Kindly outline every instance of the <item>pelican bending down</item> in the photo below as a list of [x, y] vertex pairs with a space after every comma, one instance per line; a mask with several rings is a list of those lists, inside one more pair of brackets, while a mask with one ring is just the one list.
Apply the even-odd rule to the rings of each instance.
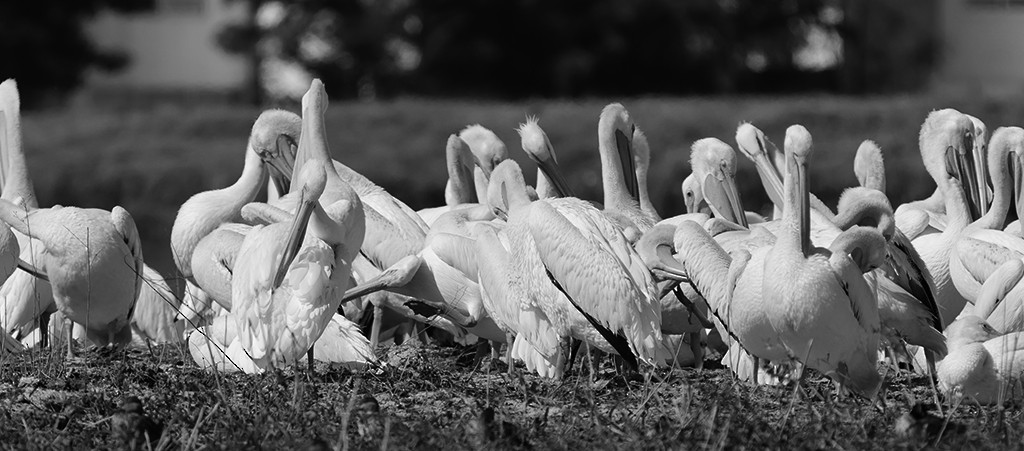
[[[41, 268], [51, 283], [56, 306], [67, 318], [85, 327], [88, 339], [98, 346], [127, 344], [131, 339], [130, 320], [142, 285], [143, 259], [141, 245], [134, 221], [126, 210], [117, 206], [111, 211], [70, 207], [55, 207], [28, 211], [13, 203], [0, 199], [0, 219], [21, 233], [40, 241], [45, 248], [41, 261]], [[72, 354], [70, 336], [68, 352]]]
[[840, 234], [831, 245], [830, 250], [812, 248], [810, 241], [809, 195], [807, 189], [807, 160], [811, 151], [811, 138], [806, 129], [797, 125], [787, 129], [785, 147], [787, 168], [784, 189], [783, 227], [765, 262], [764, 291], [769, 321], [792, 357], [830, 376], [865, 397], [874, 398], [882, 382], [876, 367], [880, 325], [877, 301], [861, 273], [877, 268], [884, 258], [884, 239], [875, 229], [855, 227]]

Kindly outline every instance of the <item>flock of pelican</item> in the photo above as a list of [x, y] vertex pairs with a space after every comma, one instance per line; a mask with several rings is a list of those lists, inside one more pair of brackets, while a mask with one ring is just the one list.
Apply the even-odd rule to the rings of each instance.
[[809, 192], [809, 168], [815, 152], [811, 134], [799, 124], [787, 128], [781, 150], [751, 123], [738, 126], [735, 145], [754, 165], [774, 209], [768, 217], [744, 210], [736, 185], [737, 151], [717, 137], [698, 140], [691, 146], [691, 173], [681, 184], [688, 213], [664, 219], [652, 205], [646, 188], [651, 147], [623, 105], [611, 103], [601, 113], [597, 130], [604, 194], [600, 202], [575, 198], [551, 143], [535, 118], [518, 127], [522, 149], [539, 168], [532, 187], [500, 138], [477, 124], [448, 137], [445, 156], [448, 173], [444, 205], [416, 211], [343, 163], [344, 155], [329, 149], [325, 129], [326, 91], [317, 79], [303, 97], [300, 115], [280, 110], [264, 111], [251, 129], [240, 178], [229, 187], [196, 194], [180, 207], [170, 235], [174, 262], [187, 284], [179, 300], [161, 276], [145, 265], [135, 224], [127, 211], [38, 206], [23, 156], [17, 87], [12, 79], [0, 86], [0, 221], [0, 289], [3, 350], [14, 352], [65, 338], [69, 355], [81, 339], [99, 347], [185, 341], [197, 365], [214, 370], [259, 372], [313, 359], [358, 368], [380, 365], [373, 352], [379, 343], [433, 333], [491, 345], [493, 359], [506, 359], [510, 373], [517, 362], [544, 378], [562, 378], [580, 352], [613, 355], [620, 370], [676, 365], [701, 366], [708, 356], [717, 355], [737, 376], [754, 384], [798, 383], [808, 367], [829, 376], [843, 389], [870, 399], [877, 397], [889, 368], [902, 362], [927, 375], [941, 392], [991, 404], [1021, 398], [1024, 349], [1024, 240], [1019, 222], [1006, 224], [1011, 203], [1024, 218], [1024, 128], [1002, 127], [989, 134], [980, 120], [948, 108], [929, 113], [919, 133], [920, 154], [937, 188], [929, 198], [892, 208], [886, 194], [882, 151], [867, 140], [857, 150], [853, 169], [861, 186], [847, 188], [834, 211]]

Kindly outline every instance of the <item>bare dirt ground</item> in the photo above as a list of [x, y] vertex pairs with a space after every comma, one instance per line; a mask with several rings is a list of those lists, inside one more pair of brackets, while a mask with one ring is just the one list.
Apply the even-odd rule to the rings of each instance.
[[[829, 380], [811, 374], [801, 388], [754, 386], [735, 380], [729, 371], [710, 362], [706, 369], [661, 369], [628, 377], [616, 376], [611, 361], [604, 362], [595, 374], [582, 364], [562, 381], [553, 382], [517, 372], [506, 376], [504, 363], [477, 359], [474, 347], [446, 347], [409, 343], [382, 351], [383, 368], [357, 373], [319, 363], [313, 375], [303, 367], [258, 375], [208, 373], [195, 367], [183, 345], [116, 352], [86, 351], [70, 362], [59, 351], [32, 351], [0, 359], [0, 449], [96, 448], [185, 449], [694, 449], [750, 448], [969, 449], [1021, 448], [1024, 444], [1024, 422], [1019, 407], [983, 407], [946, 401], [946, 416], [911, 414], [911, 406], [931, 400], [926, 378], [903, 372], [888, 377], [883, 405], [849, 397], [837, 397]], [[123, 413], [120, 406], [129, 395], [140, 399], [144, 413]], [[156, 436], [146, 443], [144, 431]]]

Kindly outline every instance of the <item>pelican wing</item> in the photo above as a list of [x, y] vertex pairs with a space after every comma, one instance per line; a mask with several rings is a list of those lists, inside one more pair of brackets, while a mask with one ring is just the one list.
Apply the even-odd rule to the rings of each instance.
[[955, 255], [951, 258], [959, 258], [964, 267], [972, 278], [980, 285], [1002, 264], [1012, 259], [1019, 259], [1024, 258], [1024, 254], [1004, 245], [997, 241], [991, 241], [987, 239], [996, 235], [986, 233], [980, 234], [972, 232], [971, 236], [964, 236], [957, 240], [955, 247]]
[[334, 161], [334, 167], [340, 177], [354, 189], [362, 201], [378, 212], [388, 221], [404, 232], [411, 235], [418, 235], [421, 241], [429, 228], [416, 212], [382, 188], [352, 169], [339, 162]]
[[[1005, 382], [1014, 382], [1018, 384], [1024, 381], [1024, 332], [1016, 332], [1003, 335], [987, 341], [983, 344], [985, 348], [990, 354], [995, 368], [1001, 379]], [[1017, 389], [1022, 388], [1018, 386]]]
[[543, 262], [564, 291], [582, 311], [613, 333], [623, 335], [640, 359], [647, 361], [654, 357], [660, 337], [660, 305], [654, 295], [656, 291], [649, 271], [621, 233], [600, 212], [577, 199], [557, 199], [548, 201], [534, 202], [529, 220], [529, 226]]
[[279, 222], [286, 222], [292, 220], [294, 215], [280, 208], [266, 203], [258, 202], [251, 202], [242, 207], [241, 211], [241, 215], [243, 219], [251, 224], [256, 224], [267, 225]]
[[363, 206], [365, 218], [365, 236], [360, 248], [365, 257], [376, 267], [380, 269], [388, 268], [406, 256], [418, 254], [423, 248], [425, 235], [420, 236], [407, 234], [405, 230], [391, 221], [375, 209], [369, 203], [363, 202]]
[[829, 264], [836, 278], [836, 282], [840, 285], [847, 296], [853, 315], [862, 328], [871, 334], [876, 334], [879, 330], [880, 320], [876, 295], [869, 286], [859, 268], [849, 255], [839, 252], [833, 252], [829, 258]]
[[942, 332], [942, 322], [935, 296], [935, 286], [932, 278], [926, 266], [907, 235], [898, 229], [887, 249], [886, 264], [883, 268], [887, 277], [920, 302], [927, 311], [931, 313], [933, 325], [938, 331]]
[[175, 343], [181, 341], [183, 337], [185, 322], [175, 320], [180, 303], [171, 290], [163, 276], [145, 264], [141, 279], [143, 283], [136, 304], [136, 308], [132, 317], [133, 331], [144, 339], [158, 343]]
[[474, 239], [454, 233], [432, 233], [428, 238], [426, 245], [441, 261], [462, 273], [476, 283], [478, 270], [477, 255]]
[[898, 208], [895, 217], [897, 225], [897, 229], [901, 231], [908, 239], [912, 240], [922, 235], [929, 226], [930, 216], [925, 211], [914, 208]]

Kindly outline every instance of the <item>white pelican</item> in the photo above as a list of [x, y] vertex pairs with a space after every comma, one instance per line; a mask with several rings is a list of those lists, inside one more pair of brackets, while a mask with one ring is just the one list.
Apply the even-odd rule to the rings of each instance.
[[[500, 215], [509, 218], [505, 230], [509, 238], [515, 276], [524, 278], [529, 289], [531, 322], [545, 322], [552, 327], [536, 328], [521, 324], [520, 331], [532, 343], [553, 337], [531, 337], [543, 330], [554, 330], [560, 339], [572, 337], [623, 357], [634, 368], [638, 361], [651, 362], [658, 358], [662, 339], [660, 331], [661, 317], [650, 272], [619, 230], [606, 216], [588, 203], [575, 198], [548, 199], [532, 202], [526, 194], [526, 186], [519, 166], [513, 161], [501, 162], [492, 174], [488, 200]], [[552, 362], [562, 361], [562, 355], [546, 356]]]
[[[198, 193], [189, 198], [179, 209], [171, 230], [171, 248], [175, 263], [185, 278], [193, 278], [192, 255], [200, 241], [222, 224], [241, 220], [240, 211], [244, 205], [254, 200], [267, 178], [267, 161], [272, 165], [281, 160], [292, 160], [294, 156], [291, 146], [298, 141], [301, 130], [301, 119], [293, 113], [280, 110], [267, 110], [260, 114], [253, 126], [246, 146], [245, 161], [241, 175], [235, 183], [225, 188]], [[281, 189], [288, 183], [281, 177], [274, 177], [275, 184]], [[275, 175], [287, 169], [273, 167]]]
[[970, 184], [962, 184], [960, 177], [973, 177], [973, 169], [964, 162], [969, 160], [973, 147], [973, 125], [963, 114], [951, 109], [933, 111], [924, 122], [920, 135], [920, 148], [925, 167], [939, 187], [946, 206], [946, 225], [943, 232], [923, 235], [913, 240], [913, 245], [925, 263], [935, 283], [935, 297], [945, 326], [954, 320], [966, 304], [966, 299], [958, 292], [950, 277], [951, 254], [961, 234], [971, 221], [971, 210], [965, 189]]
[[949, 395], [959, 394], [982, 404], [998, 404], [1008, 401], [1020, 400], [1024, 389], [1021, 378], [1024, 367], [1024, 332], [1001, 334], [976, 316], [970, 315], [958, 319], [948, 326], [945, 333], [947, 337], [949, 353], [938, 365], [939, 387]]
[[[99, 346], [127, 344], [131, 339], [130, 319], [141, 288], [142, 250], [137, 230], [129, 213], [120, 207], [114, 207], [112, 211], [71, 207], [55, 207], [30, 211], [0, 198], [0, 218], [21, 233], [40, 241], [45, 248], [41, 266], [52, 286], [54, 299], [59, 310], [69, 319], [84, 326], [90, 341]], [[68, 352], [72, 355], [70, 338]]]
[[1016, 213], [1018, 219], [1007, 225], [1003, 230], [1016, 236], [1024, 237], [1024, 231], [1021, 227], [1021, 218], [1024, 218], [1024, 147], [1018, 146], [1013, 147], [1014, 154], [1009, 159], [1012, 176], [1011, 178], [1012, 182]]
[[645, 133], [638, 127], [634, 127], [632, 139], [632, 147], [635, 163], [635, 176], [637, 181], [638, 193], [638, 201], [642, 212], [648, 217], [657, 222], [662, 218], [651, 201], [647, 184], [650, 161], [650, 150], [648, 140]]
[[1017, 259], [1011, 259], [1002, 265], [987, 278], [980, 291], [973, 310], [971, 314], [983, 319], [996, 330], [1001, 333], [1024, 332], [1024, 284], [1020, 283], [1024, 276], [1024, 261]]
[[787, 168], [784, 189], [783, 228], [768, 255], [764, 275], [764, 299], [770, 323], [792, 358], [822, 372], [867, 398], [874, 398], [882, 382], [876, 365], [880, 327], [877, 300], [861, 274], [880, 265], [884, 258], [884, 239], [875, 229], [855, 227], [841, 233], [828, 249], [813, 248], [810, 241], [809, 194], [807, 190], [807, 160], [812, 150], [810, 134], [800, 125], [787, 128], [785, 146]]
[[327, 148], [323, 117], [327, 101], [322, 84], [316, 79], [302, 101], [303, 132], [300, 138], [297, 162], [302, 162], [302, 170], [292, 182], [292, 192], [299, 193], [299, 206], [291, 224], [279, 222], [265, 226], [255, 226], [245, 238], [238, 253], [232, 283], [232, 315], [238, 329], [238, 340], [230, 344], [226, 352], [233, 360], [247, 355], [259, 369], [295, 361], [308, 353], [312, 364], [313, 343], [318, 339], [335, 313], [349, 284], [352, 262], [358, 252], [364, 233], [363, 209], [359, 197], [351, 194], [346, 198], [337, 198], [325, 207], [320, 203], [330, 178], [338, 179]]
[[466, 142], [474, 156], [477, 165], [474, 169], [474, 182], [478, 201], [483, 202], [487, 195], [489, 177], [494, 168], [501, 162], [509, 158], [506, 146], [492, 131], [478, 124], [465, 127], [459, 134], [459, 138]]
[[[913, 240], [925, 234], [930, 234], [944, 231], [950, 221], [960, 222], [949, 215], [961, 216], [961, 214], [948, 211], [950, 200], [946, 199], [950, 194], [943, 189], [944, 172], [947, 172], [958, 179], [964, 193], [962, 202], [968, 222], [975, 220], [981, 216], [981, 200], [976, 165], [985, 165], [986, 161], [975, 161], [975, 154], [978, 150], [974, 143], [974, 126], [969, 117], [953, 109], [944, 109], [931, 112], [922, 127], [919, 145], [926, 168], [937, 184], [935, 192], [926, 199], [902, 204], [896, 210], [897, 225]], [[938, 136], [946, 132], [937, 131], [941, 123], [950, 121], [961, 115], [967, 124], [958, 124], [966, 127], [961, 138], [964, 141], [955, 147], [970, 147], [962, 150], [957, 148], [957, 152], [941, 154], [946, 149], [953, 149], [953, 145], [939, 150]], [[939, 159], [944, 159], [944, 168], [928, 168], [929, 160], [937, 160], [931, 164], [939, 164]]]
[[613, 103], [606, 106], [601, 112], [598, 128], [599, 150], [600, 154], [603, 192], [604, 197], [603, 204], [606, 212], [623, 219], [624, 224], [633, 226], [642, 233], [652, 227], [660, 218], [652, 216], [640, 207], [640, 189], [636, 173], [636, 162], [633, 149], [633, 138], [635, 131], [635, 126], [626, 109], [620, 103]]
[[1008, 162], [1009, 158], [1015, 159], [1019, 149], [1024, 147], [1024, 130], [1019, 127], [1001, 127], [993, 133], [989, 149], [989, 159], [988, 164], [994, 190], [993, 201], [988, 211], [961, 233], [960, 237], [950, 256], [950, 276], [960, 294], [968, 301], [973, 303], [982, 284], [991, 272], [1008, 258], [1024, 258], [1024, 241], [1022, 237], [1002, 231], [1012, 195], [1010, 183], [1012, 179]]
[[461, 205], [476, 202], [476, 196], [474, 190], [473, 171], [475, 167], [473, 156], [467, 144], [460, 138], [454, 134], [449, 136], [446, 146], [446, 165], [448, 178], [445, 189], [445, 206], [421, 209], [417, 213], [429, 228], [440, 215]]

